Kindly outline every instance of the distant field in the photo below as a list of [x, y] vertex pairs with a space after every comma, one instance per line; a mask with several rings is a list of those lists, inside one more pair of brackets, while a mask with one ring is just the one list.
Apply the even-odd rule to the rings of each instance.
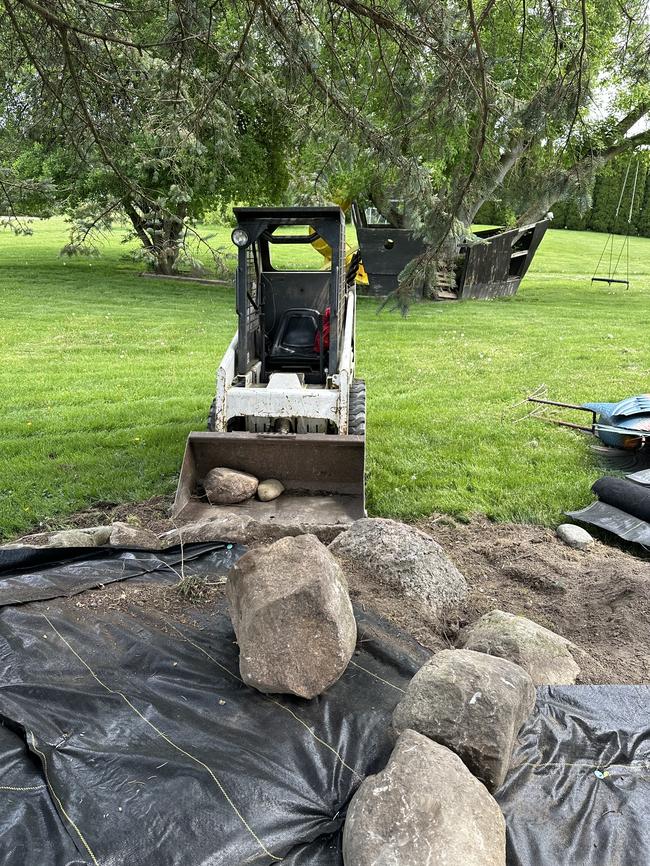
[[[358, 307], [358, 364], [368, 386], [368, 507], [371, 514], [413, 518], [439, 511], [465, 517], [480, 511], [493, 519], [555, 523], [564, 510], [587, 503], [597, 471], [582, 436], [533, 421], [512, 422], [527, 411], [511, 407], [543, 382], [559, 400], [615, 399], [650, 390], [650, 239], [631, 240], [632, 287], [613, 291], [589, 282], [605, 238], [588, 233], [548, 232], [530, 273], [515, 298], [497, 301], [416, 305], [407, 319], [385, 311], [377, 316], [377, 303], [363, 298]], [[61, 219], [38, 224], [31, 238], [0, 234], [0, 301], [2, 308], [0, 384], [3, 418], [0, 445], [0, 536], [23, 532], [44, 520], [64, 524], [66, 515], [97, 500], [134, 501], [174, 490], [187, 432], [203, 428], [214, 387], [214, 370], [235, 328], [232, 289], [139, 278], [139, 267], [124, 260], [118, 234], [109, 240], [100, 259], [59, 259], [67, 228]], [[230, 228], [216, 228], [217, 242], [229, 247]]]

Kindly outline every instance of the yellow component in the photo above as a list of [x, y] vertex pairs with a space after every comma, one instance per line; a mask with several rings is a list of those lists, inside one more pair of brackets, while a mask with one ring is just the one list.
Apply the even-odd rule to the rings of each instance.
[[358, 284], [366, 286], [369, 285], [369, 279], [362, 262], [360, 262], [359, 265], [356, 277], [356, 281]]
[[[331, 261], [332, 257], [332, 250], [328, 243], [322, 238], [319, 237], [310, 244], [324, 257], [325, 261], [322, 269], [326, 269]], [[315, 229], [310, 226], [310, 233], [314, 233]]]
[[[329, 244], [323, 239], [319, 237], [310, 244], [322, 255], [325, 260], [322, 269], [325, 270], [329, 269], [332, 258], [332, 250]], [[369, 285], [368, 277], [362, 263], [360, 262], [356, 278], [356, 282], [362, 285]], [[346, 242], [346, 257], [345, 262], [347, 267], [350, 264], [352, 257], [356, 251], [351, 245]], [[315, 232], [314, 228], [310, 226], [310, 232]]]

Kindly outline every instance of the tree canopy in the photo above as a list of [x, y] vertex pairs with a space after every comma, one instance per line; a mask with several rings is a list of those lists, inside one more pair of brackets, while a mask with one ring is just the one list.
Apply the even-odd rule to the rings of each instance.
[[52, 195], [81, 218], [74, 242], [82, 247], [90, 231], [119, 210], [128, 214], [147, 254], [160, 270], [172, 269], [191, 220], [228, 201], [334, 200], [346, 204], [354, 197], [370, 201], [394, 224], [409, 227], [426, 241], [427, 251], [403, 276], [404, 296], [424, 282], [434, 286], [441, 264], [451, 267], [459, 241], [472, 239], [470, 227], [480, 207], [506, 186], [513, 212], [521, 224], [538, 218], [557, 202], [570, 196], [588, 200], [596, 172], [612, 158], [649, 143], [650, 42], [645, 0], [339, 0], [176, 0], [153, 7], [148, 0], [106, 3], [95, 0], [0, 0], [5, 11], [0, 24], [0, 42], [3, 51], [1, 177], [21, 187], [21, 201], [52, 207]]

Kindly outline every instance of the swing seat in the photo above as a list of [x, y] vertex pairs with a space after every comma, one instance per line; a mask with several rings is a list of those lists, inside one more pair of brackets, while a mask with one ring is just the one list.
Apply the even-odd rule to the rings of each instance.
[[629, 281], [627, 280], [614, 278], [596, 277], [592, 277], [590, 282], [602, 282], [610, 284], [614, 283], [621, 284], [625, 285], [629, 287]]

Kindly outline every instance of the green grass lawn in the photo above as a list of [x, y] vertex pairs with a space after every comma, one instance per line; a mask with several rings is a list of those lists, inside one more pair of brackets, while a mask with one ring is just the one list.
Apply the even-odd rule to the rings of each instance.
[[[360, 299], [358, 322], [358, 371], [368, 384], [368, 507], [371, 514], [411, 518], [441, 511], [464, 517], [479, 512], [497, 520], [557, 523], [563, 511], [587, 503], [598, 470], [581, 435], [534, 421], [512, 422], [527, 411], [511, 407], [543, 382], [554, 397], [571, 401], [614, 399], [650, 390], [650, 240], [631, 240], [632, 287], [613, 291], [588, 281], [606, 238], [586, 233], [549, 231], [530, 272], [515, 299], [416, 305], [407, 319], [386, 311], [377, 316], [377, 302]], [[37, 224], [31, 238], [0, 234], [0, 300], [2, 307], [0, 386], [3, 419], [0, 446], [0, 536], [23, 532], [43, 521], [65, 522], [65, 515], [98, 500], [133, 501], [174, 490], [187, 432], [203, 428], [213, 392], [215, 369], [235, 327], [232, 289], [139, 278], [137, 265], [124, 261], [118, 234], [108, 242], [100, 259], [59, 259], [57, 254], [67, 235], [64, 222], [55, 220]], [[231, 229], [219, 228], [217, 239], [227, 247]]]

